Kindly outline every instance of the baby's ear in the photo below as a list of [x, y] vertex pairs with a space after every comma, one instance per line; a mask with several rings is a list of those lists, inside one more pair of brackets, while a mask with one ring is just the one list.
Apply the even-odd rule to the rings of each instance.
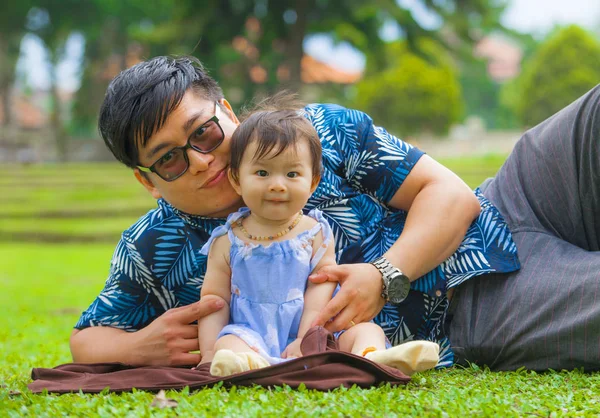
[[320, 175], [318, 176], [313, 177], [311, 185], [311, 194], [315, 191], [319, 184], [321, 179], [321, 177]]
[[228, 169], [227, 171], [228, 179], [230, 183], [238, 195], [242, 196], [241, 192], [241, 189], [238, 181], [233, 177], [231, 169]]

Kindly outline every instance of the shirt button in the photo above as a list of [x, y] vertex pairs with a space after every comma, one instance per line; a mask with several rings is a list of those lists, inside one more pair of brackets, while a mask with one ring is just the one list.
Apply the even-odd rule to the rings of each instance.
[[436, 290], [435, 294], [437, 297], [441, 297], [442, 295], [442, 291], [438, 289], [439, 290]]

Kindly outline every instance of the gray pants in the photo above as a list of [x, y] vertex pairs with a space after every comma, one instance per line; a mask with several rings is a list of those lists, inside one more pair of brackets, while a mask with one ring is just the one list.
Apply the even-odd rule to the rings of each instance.
[[449, 308], [449, 336], [459, 363], [473, 362], [497, 370], [512, 370], [522, 367], [535, 370], [583, 368], [588, 371], [600, 369], [600, 85], [582, 98], [539, 125], [525, 133], [495, 178], [485, 182], [482, 188], [486, 197], [496, 205], [505, 218], [513, 234], [522, 266], [521, 270], [508, 274], [491, 274], [469, 280], [457, 288]]

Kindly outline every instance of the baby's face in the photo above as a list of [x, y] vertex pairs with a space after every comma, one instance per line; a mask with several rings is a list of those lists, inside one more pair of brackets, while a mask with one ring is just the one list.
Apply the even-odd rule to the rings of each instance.
[[281, 221], [294, 217], [305, 205], [316, 186], [313, 182], [311, 157], [309, 145], [307, 139], [299, 139], [295, 147], [290, 147], [277, 156], [273, 157], [274, 152], [260, 159], [252, 159], [256, 155], [257, 147], [256, 141], [252, 142], [245, 151], [239, 168], [239, 185], [234, 184], [234, 187], [242, 197], [246, 206], [248, 206], [253, 214], [270, 221]]

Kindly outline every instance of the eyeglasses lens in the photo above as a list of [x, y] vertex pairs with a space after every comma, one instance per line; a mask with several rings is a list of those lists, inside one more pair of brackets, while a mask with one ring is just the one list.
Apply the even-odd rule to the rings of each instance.
[[211, 151], [220, 145], [223, 139], [223, 132], [218, 123], [214, 120], [210, 120], [201, 127], [191, 136], [190, 141], [191, 146], [197, 150], [206, 153]]
[[[210, 120], [196, 130], [189, 139], [189, 145], [195, 150], [202, 153], [209, 153], [218, 147], [222, 142], [224, 138], [224, 133], [217, 120]], [[183, 174], [189, 168], [189, 162], [185, 153], [187, 152], [185, 148], [176, 148], [163, 156], [155, 165], [155, 170], [164, 180], [169, 181], [173, 180]]]
[[180, 148], [175, 148], [160, 159], [155, 166], [157, 173], [166, 181], [172, 180], [182, 174], [187, 169], [188, 165], [184, 149]]

